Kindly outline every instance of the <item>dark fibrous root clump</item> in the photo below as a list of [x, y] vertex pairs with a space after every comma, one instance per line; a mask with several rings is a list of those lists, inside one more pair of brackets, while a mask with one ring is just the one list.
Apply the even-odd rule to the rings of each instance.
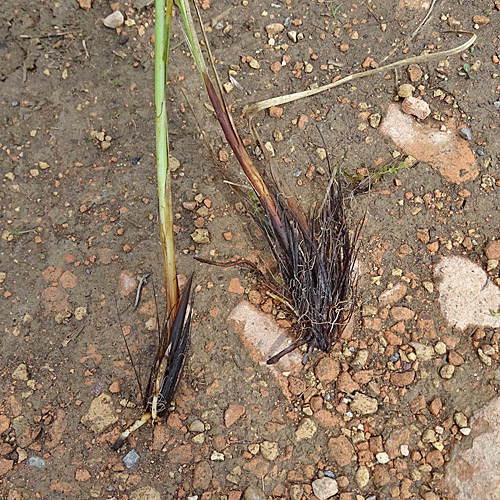
[[256, 220], [265, 232], [282, 276], [287, 300], [293, 304], [302, 333], [296, 341], [288, 347], [270, 358], [267, 363], [272, 364], [302, 345], [307, 344], [308, 348], [303, 360], [304, 365], [315, 347], [327, 353], [342, 333], [353, 313], [356, 280], [354, 268], [357, 250], [357, 241], [362, 223], [350, 234], [345, 212], [343, 192], [340, 182], [332, 178], [325, 197], [320, 207], [307, 219], [293, 203], [281, 196], [273, 195], [279, 213], [280, 225], [278, 229], [274, 226], [272, 218], [257, 216]]

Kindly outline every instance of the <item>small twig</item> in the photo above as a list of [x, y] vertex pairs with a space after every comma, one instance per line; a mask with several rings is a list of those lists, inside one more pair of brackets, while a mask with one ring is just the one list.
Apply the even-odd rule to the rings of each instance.
[[15, 231], [17, 230], [12, 230], [8, 228], [6, 228], [6, 231], [12, 234], [17, 235], [21, 235], [37, 231], [37, 228], [34, 228], [25, 230]]
[[266, 291], [266, 295], [280, 302], [287, 307], [297, 316], [299, 316], [298, 312], [292, 305], [289, 301], [282, 297], [269, 291]]
[[431, 5], [428, 10], [425, 17], [414, 31], [410, 37], [409, 41], [411, 41], [417, 34], [430, 17], [431, 14], [437, 1], [438, 0], [433, 0]]
[[20, 37], [24, 39], [44, 38], [58, 37], [61, 36], [67, 35], [73, 33], [71, 31], [67, 31], [65, 32], [56, 33], [41, 35], [29, 35], [21, 34]]
[[90, 55], [88, 50], [87, 48], [86, 41], [84, 38], [82, 41], [82, 45], [84, 49], [86, 55], [86, 59], [90, 59]]
[[64, 339], [62, 343], [62, 347], [66, 347], [70, 342], [77, 339], [83, 331], [85, 329], [85, 325], [81, 327], [82, 328], [78, 331], [75, 331], [71, 333]]
[[141, 293], [143, 286], [147, 283], [147, 279], [151, 274], [152, 273], [147, 273], [138, 277], [138, 283], [137, 287], [135, 300], [134, 304], [134, 308], [135, 310], [138, 306], [140, 301]]
[[126, 348], [128, 354], [136, 377], [137, 384], [138, 384], [141, 395], [144, 395], [141, 382], [139, 374], [135, 364], [133, 358], [128, 342], [125, 335], [118, 306], [118, 302], [115, 294], [114, 296], [115, 306], [116, 310], [120, 329]]
[[404, 45], [407, 47], [408, 45], [418, 33], [430, 17], [431, 14], [437, 0], [433, 0], [433, 1], [424, 18], [410, 36], [405, 40], [401, 40], [394, 48], [381, 62], [382, 63], [391, 57]]

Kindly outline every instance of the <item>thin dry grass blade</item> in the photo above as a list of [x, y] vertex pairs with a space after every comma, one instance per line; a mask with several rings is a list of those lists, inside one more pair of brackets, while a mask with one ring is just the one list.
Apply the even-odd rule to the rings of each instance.
[[273, 106], [278, 106], [304, 98], [313, 96], [357, 79], [375, 75], [398, 67], [425, 62], [436, 59], [442, 59], [451, 55], [457, 54], [465, 50], [474, 44], [478, 36], [469, 32], [463, 32], [461, 33], [472, 35], [465, 43], [455, 48], [430, 54], [424, 54], [400, 60], [378, 68], [353, 74], [331, 83], [315, 88], [291, 94], [288, 94], [265, 100], [252, 104], [245, 109], [244, 114], [250, 124], [257, 113]]

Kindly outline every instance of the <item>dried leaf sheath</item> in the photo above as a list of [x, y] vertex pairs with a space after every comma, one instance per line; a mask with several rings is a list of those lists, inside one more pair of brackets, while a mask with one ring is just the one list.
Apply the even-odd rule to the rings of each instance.
[[178, 377], [182, 366], [189, 337], [191, 314], [192, 313], [189, 301], [192, 279], [192, 275], [186, 284], [185, 288], [169, 331], [169, 320], [165, 322], [160, 338], [154, 365], [151, 371], [144, 397], [144, 408], [151, 406], [152, 418], [156, 420], [156, 414], [161, 415], [169, 406], [176, 388]]
[[145, 413], [135, 422], [124, 431], [113, 445], [113, 450], [118, 450], [132, 433], [148, 422], [156, 420], [166, 414], [173, 398], [179, 380], [189, 341], [192, 310], [190, 301], [192, 277], [190, 277], [184, 288], [175, 316], [169, 327], [169, 317], [165, 320], [160, 336], [155, 362], [151, 371], [143, 402]]

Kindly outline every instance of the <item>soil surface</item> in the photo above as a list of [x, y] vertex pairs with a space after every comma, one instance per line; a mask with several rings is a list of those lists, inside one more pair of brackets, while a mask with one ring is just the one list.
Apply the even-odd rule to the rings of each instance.
[[[317, 351], [304, 368], [297, 353], [273, 369], [266, 366], [262, 346], [276, 335], [296, 336], [297, 323], [283, 304], [267, 295], [264, 284], [244, 267], [221, 268], [198, 263], [193, 256], [224, 261], [243, 257], [273, 270], [272, 256], [260, 232], [234, 192], [221, 181], [220, 168], [237, 183], [246, 183], [217, 125], [176, 17], [169, 80], [171, 149], [176, 161], [173, 181], [178, 269], [182, 282], [194, 271], [194, 314], [191, 345], [173, 409], [164, 424], [139, 430], [118, 453], [110, 448], [121, 431], [141, 415], [139, 386], [121, 334], [125, 333], [142, 384], [147, 377], [157, 336], [155, 292], [161, 317], [163, 298], [155, 181], [153, 83], [154, 9], [146, 0], [110, 3], [100, 0], [4, 1], [0, 38], [1, 136], [0, 239], [1, 344], [0, 489], [8, 500], [39, 498], [191, 499], [338, 498], [344, 500], [386, 498], [452, 499], [456, 494], [446, 480], [446, 466], [458, 445], [468, 441], [470, 418], [498, 393], [498, 373], [500, 222], [499, 206], [500, 2], [491, 0], [468, 2], [392, 1], [378, 2], [222, 1], [201, 3], [216, 66], [242, 137], [252, 138], [241, 110], [252, 102], [325, 84], [334, 79], [428, 51], [448, 50], [468, 39], [452, 31], [472, 31], [478, 35], [476, 46], [460, 54], [362, 79], [316, 96], [261, 113], [254, 120], [274, 168], [305, 209], [322, 198], [329, 179], [327, 157], [350, 184], [372, 174], [371, 188], [345, 200], [353, 227], [366, 216], [360, 240], [357, 306], [353, 321], [328, 355]], [[467, 278], [443, 279], [450, 257], [460, 257], [474, 267], [492, 295], [474, 306], [478, 294], [469, 292]], [[415, 96], [429, 105], [431, 114], [422, 121], [403, 112], [399, 94]], [[114, 10], [122, 11], [125, 22], [114, 30], [102, 22]], [[264, 172], [271, 169], [252, 139], [248, 148]], [[138, 278], [150, 273], [135, 307]], [[455, 320], [451, 304], [473, 316]]]

